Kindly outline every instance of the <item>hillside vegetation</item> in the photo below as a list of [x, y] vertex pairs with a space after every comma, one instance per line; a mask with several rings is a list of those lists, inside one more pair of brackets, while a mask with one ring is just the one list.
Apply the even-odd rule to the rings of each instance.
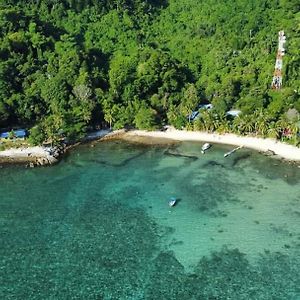
[[[110, 126], [117, 128], [132, 126], [142, 129], [158, 128], [165, 124], [171, 124], [178, 128], [225, 131], [290, 139], [294, 144], [300, 140], [297, 136], [300, 107], [300, 6], [299, 0], [239, 0], [235, 1], [171, 0], [167, 1], [151, 0], [75, 0], [42, 0], [36, 1], [0, 0], [0, 127], [7, 128], [22, 126], [31, 128], [31, 138], [34, 143], [40, 143], [46, 140], [58, 140], [62, 134], [71, 139], [76, 139], [85, 134], [86, 130], [98, 126]], [[279, 91], [271, 90], [271, 84], [278, 43], [278, 30], [284, 30], [287, 37], [283, 68], [283, 88]], [[201, 103], [213, 103], [213, 110], [202, 111], [198, 119], [190, 123], [187, 117]], [[226, 111], [231, 109], [239, 109], [243, 113], [233, 120], [226, 118]], [[285, 113], [293, 108], [293, 117]]]

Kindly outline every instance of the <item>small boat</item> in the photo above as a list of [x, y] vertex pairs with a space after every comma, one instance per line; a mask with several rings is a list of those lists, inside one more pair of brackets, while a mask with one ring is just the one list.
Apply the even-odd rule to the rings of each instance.
[[202, 147], [201, 149], [201, 153], [204, 154], [206, 150], [208, 150], [211, 146], [211, 144], [207, 143], [205, 143]]
[[177, 199], [175, 197], [171, 197], [169, 201], [169, 206], [172, 207], [176, 205]]

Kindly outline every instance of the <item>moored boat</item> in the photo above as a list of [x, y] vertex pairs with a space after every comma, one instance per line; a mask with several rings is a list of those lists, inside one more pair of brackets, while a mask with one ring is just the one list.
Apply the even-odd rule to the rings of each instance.
[[171, 197], [169, 201], [169, 206], [172, 207], [176, 205], [177, 199], [175, 197]]
[[201, 153], [204, 154], [206, 150], [208, 150], [211, 146], [211, 144], [207, 143], [205, 143], [202, 147], [201, 149]]

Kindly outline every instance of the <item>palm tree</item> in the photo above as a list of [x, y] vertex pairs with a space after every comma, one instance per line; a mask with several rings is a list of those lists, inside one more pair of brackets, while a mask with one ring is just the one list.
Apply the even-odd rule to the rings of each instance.
[[112, 107], [109, 105], [105, 105], [103, 110], [104, 114], [104, 120], [109, 124], [110, 130], [112, 127], [113, 122], [115, 122], [116, 118], [116, 116], [118, 116], [120, 110], [118, 106], [115, 103]]
[[254, 124], [254, 129], [256, 133], [257, 134], [262, 136], [265, 137], [268, 131], [268, 127], [269, 117], [264, 113], [262, 108], [254, 112], [253, 118]]
[[104, 119], [109, 125], [110, 130], [112, 128], [112, 124], [115, 120], [112, 114], [112, 110], [110, 109], [111, 110], [106, 110], [104, 114]]
[[230, 125], [229, 121], [225, 119], [221, 119], [220, 121], [219, 119], [219, 122], [218, 126], [216, 130], [217, 132], [223, 134], [221, 133], [226, 133], [230, 131]]
[[201, 131], [205, 130], [204, 126], [204, 122], [203, 122], [202, 118], [198, 118], [196, 119], [195, 119], [193, 123], [194, 127], [194, 130]]
[[279, 127], [277, 122], [273, 121], [271, 123], [270, 121], [267, 131], [267, 136], [271, 138], [275, 138], [278, 139], [280, 138], [280, 134], [281, 130], [280, 127]]
[[207, 131], [211, 132], [215, 130], [215, 122], [213, 114], [209, 111], [206, 110], [206, 111], [201, 112], [201, 116], [203, 120], [204, 125], [204, 129]]
[[244, 130], [246, 134], [249, 134], [254, 132], [255, 130], [255, 120], [252, 116], [248, 115], [245, 115], [244, 118], [245, 118], [244, 123]]
[[235, 118], [233, 124], [234, 131], [235, 131], [239, 134], [248, 134], [253, 132], [254, 128], [254, 120], [252, 116], [248, 115], [240, 115]]
[[238, 134], [242, 134], [242, 129], [241, 131], [242, 126], [241, 126], [243, 122], [243, 118], [240, 117], [242, 116], [239, 116], [235, 117], [235, 118], [232, 123], [232, 127], [233, 131], [234, 132]]

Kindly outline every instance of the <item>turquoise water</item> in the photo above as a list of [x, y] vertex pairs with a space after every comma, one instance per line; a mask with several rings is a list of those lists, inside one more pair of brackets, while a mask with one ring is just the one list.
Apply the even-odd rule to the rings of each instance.
[[[300, 168], [244, 149], [227, 158], [222, 154], [232, 148], [214, 145], [204, 156], [200, 152], [201, 144], [189, 142], [170, 145], [150, 146], [131, 144], [119, 141], [99, 142], [92, 148], [88, 145], [78, 147], [54, 167], [31, 169], [20, 167], [3, 167], [0, 171], [0, 299], [300, 299]], [[169, 209], [168, 200], [173, 195], [180, 200], [175, 207]]]

